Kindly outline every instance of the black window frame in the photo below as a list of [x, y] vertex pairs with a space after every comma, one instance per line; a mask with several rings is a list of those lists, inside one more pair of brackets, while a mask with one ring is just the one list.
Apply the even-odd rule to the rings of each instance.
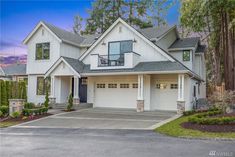
[[[185, 61], [190, 61], [191, 56], [190, 51], [191, 50], [184, 50], [182, 54], [182, 60]], [[185, 53], [189, 53], [189, 58], [187, 59], [185, 59]]]
[[[51, 82], [49, 81], [51, 81], [50, 77], [45, 78], [42, 76], [38, 76], [36, 81], [37, 81], [36, 95], [46, 95], [46, 87], [48, 90], [48, 94], [50, 94], [50, 90]], [[43, 79], [43, 82], [42, 93], [39, 93], [39, 79]]]
[[[42, 43], [36, 43], [36, 45], [35, 50], [36, 48], [35, 53], [35, 60], [49, 60], [50, 59], [50, 42], [46, 42]], [[45, 58], [44, 52], [45, 48], [44, 50], [43, 47], [45, 44], [49, 44], [48, 47], [49, 47], [48, 51], [49, 50], [48, 54], [48, 58]], [[42, 50], [41, 58], [39, 58], [37, 54], [38, 53], [37, 49], [39, 45], [40, 46], [41, 44]]]
[[[113, 55], [115, 54], [110, 54], [110, 44], [113, 43], [120, 43], [120, 48], [119, 52], [121, 53], [115, 55], [121, 55], [128, 52], [133, 52], [133, 41], [131, 40], [123, 40], [119, 41], [114, 41], [108, 42], [108, 56]], [[131, 42], [131, 51], [123, 52], [121, 52], [121, 43], [125, 43], [123, 42]]]

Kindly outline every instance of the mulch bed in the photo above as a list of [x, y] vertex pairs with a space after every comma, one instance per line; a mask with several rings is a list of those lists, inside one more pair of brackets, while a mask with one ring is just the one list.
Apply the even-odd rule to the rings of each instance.
[[[191, 129], [198, 130], [205, 132], [218, 132], [216, 133], [221, 132], [235, 132], [235, 123], [228, 124], [216, 125], [206, 125], [196, 124], [189, 122], [185, 122], [181, 124], [181, 126], [187, 129]], [[213, 116], [214, 117], [235, 117], [235, 112], [231, 112], [233, 113], [224, 114]]]
[[21, 123], [30, 121], [38, 119], [52, 115], [53, 114], [47, 113], [45, 114], [39, 115], [35, 115], [32, 117], [27, 117], [27, 119], [23, 119], [22, 120], [23, 116], [17, 117], [19, 118], [14, 118], [10, 117], [6, 118], [2, 121], [0, 122], [17, 122]]

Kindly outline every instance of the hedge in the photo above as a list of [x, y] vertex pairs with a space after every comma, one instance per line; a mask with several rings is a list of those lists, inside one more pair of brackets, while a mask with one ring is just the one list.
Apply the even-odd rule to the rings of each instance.
[[218, 110], [216, 111], [209, 111], [204, 113], [200, 113], [188, 118], [188, 121], [192, 123], [205, 125], [209, 125], [224, 124], [229, 124], [235, 122], [235, 117], [213, 117], [213, 118], [209, 116], [214, 116], [222, 113], [222, 110]]
[[0, 106], [0, 110], [4, 116], [9, 114], [9, 107], [7, 106]]
[[41, 107], [39, 108], [34, 108], [32, 109], [24, 108], [22, 112], [24, 116], [37, 115], [46, 114], [48, 110], [48, 108], [46, 107]]
[[0, 81], [0, 106], [8, 106], [9, 102], [8, 103], [8, 99], [27, 99], [26, 87], [26, 83], [24, 82], [8, 81]]

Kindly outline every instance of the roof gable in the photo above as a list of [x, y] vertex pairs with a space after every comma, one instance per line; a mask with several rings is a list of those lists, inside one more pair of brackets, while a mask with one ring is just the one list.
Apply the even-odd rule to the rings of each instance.
[[156, 45], [153, 43], [147, 38], [142, 34], [135, 29], [129, 25], [124, 21], [120, 18], [118, 18], [103, 34], [99, 37], [97, 41], [95, 41], [89, 49], [84, 53], [80, 56], [79, 60], [81, 61], [96, 47], [103, 39], [105, 37], [119, 24], [117, 23], [120, 23], [124, 25], [130, 30], [135, 33], [135, 34], [141, 38], [152, 47], [156, 49], [158, 52], [169, 60], [172, 61], [174, 61], [173, 57], [172, 57], [169, 55], [164, 51]]

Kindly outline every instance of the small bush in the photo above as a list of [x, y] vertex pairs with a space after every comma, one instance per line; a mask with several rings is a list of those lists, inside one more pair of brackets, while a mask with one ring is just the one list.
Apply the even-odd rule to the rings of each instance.
[[67, 108], [68, 111], [72, 111], [71, 110], [73, 106], [73, 97], [71, 93], [69, 96]]
[[4, 116], [3, 115], [2, 111], [0, 111], [0, 117]]
[[0, 111], [1, 111], [3, 115], [5, 115], [9, 114], [9, 107], [7, 106], [0, 106]]
[[18, 112], [13, 112], [11, 115], [12, 118], [18, 118], [20, 115], [20, 113]]
[[188, 118], [188, 121], [192, 123], [200, 124], [205, 125], [210, 125], [225, 124], [229, 124], [235, 122], [235, 117], [218, 117], [212, 118], [209, 116], [213, 116], [223, 113], [222, 110], [214, 109], [215, 110], [211, 110], [205, 113], [200, 113]]
[[31, 109], [35, 108], [35, 104], [33, 103], [25, 103], [24, 106], [24, 108]]
[[33, 113], [31, 109], [24, 108], [22, 112], [24, 116], [29, 116], [33, 114], [31, 113]]

